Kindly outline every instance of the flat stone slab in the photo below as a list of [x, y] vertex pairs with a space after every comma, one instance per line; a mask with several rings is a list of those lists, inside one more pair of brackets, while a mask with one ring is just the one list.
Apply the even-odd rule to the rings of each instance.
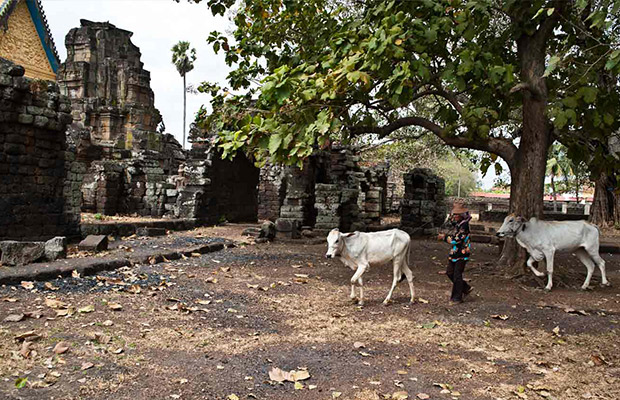
[[108, 248], [108, 239], [106, 235], [89, 235], [83, 240], [78, 244], [78, 249], [82, 251], [93, 251], [97, 252], [107, 250]]
[[135, 264], [155, 264], [193, 256], [197, 254], [205, 254], [222, 250], [227, 247], [234, 247], [235, 243], [231, 242], [222, 243], [218, 242], [176, 249], [154, 249], [146, 253], [124, 257], [91, 257], [60, 260], [49, 263], [38, 263], [10, 268], [0, 266], [0, 284], [18, 284], [22, 281], [38, 281], [57, 278], [59, 276], [70, 276], [74, 270], [83, 275], [92, 275], [105, 270], [112, 270], [124, 267], [129, 267]]
[[137, 229], [136, 234], [138, 236], [153, 237], [160, 236], [164, 236], [167, 234], [167, 230], [165, 228], [151, 227], [141, 227]]
[[15, 266], [28, 264], [37, 261], [45, 256], [45, 242], [33, 242], [11, 241], [2, 241], [0, 244], [0, 251], [2, 254], [0, 261], [3, 265]]

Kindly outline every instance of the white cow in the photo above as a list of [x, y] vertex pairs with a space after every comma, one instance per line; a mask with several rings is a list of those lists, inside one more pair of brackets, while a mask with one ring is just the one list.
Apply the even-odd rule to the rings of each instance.
[[347, 266], [356, 271], [351, 280], [351, 299], [355, 299], [355, 283], [359, 283], [359, 304], [363, 306], [363, 286], [362, 275], [370, 266], [379, 265], [393, 261], [393, 281], [391, 289], [383, 303], [388, 304], [394, 289], [400, 278], [405, 275], [410, 288], [411, 302], [414, 302], [415, 292], [413, 282], [413, 275], [408, 265], [409, 261], [410, 237], [406, 232], [396, 229], [371, 233], [356, 232], [350, 233], [342, 233], [337, 229], [333, 229], [327, 237], [328, 247], [326, 258], [338, 257]]
[[529, 254], [527, 264], [536, 276], [543, 277], [545, 274], [537, 270], [533, 265], [534, 261], [540, 262], [545, 258], [548, 280], [545, 290], [551, 290], [553, 285], [552, 281], [554, 257], [555, 251], [575, 251], [577, 256], [587, 269], [587, 275], [581, 289], [585, 290], [589, 285], [596, 264], [601, 271], [602, 285], [609, 286], [605, 270], [605, 261], [599, 256], [599, 232], [597, 227], [584, 221], [565, 221], [561, 222], [549, 221], [542, 221], [532, 217], [529, 221], [514, 215], [508, 215], [497, 233], [499, 237], [507, 236], [516, 238], [517, 243], [526, 249]]

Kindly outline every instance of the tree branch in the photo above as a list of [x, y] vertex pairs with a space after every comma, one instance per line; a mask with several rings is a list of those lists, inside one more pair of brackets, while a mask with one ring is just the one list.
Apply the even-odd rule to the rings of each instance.
[[450, 133], [444, 128], [432, 121], [421, 117], [405, 117], [383, 126], [353, 126], [348, 128], [352, 136], [358, 136], [364, 134], [377, 134], [379, 138], [383, 138], [395, 131], [406, 126], [417, 126], [425, 129], [436, 135], [446, 144], [454, 147], [474, 149], [496, 154], [506, 161], [509, 166], [514, 165], [518, 148], [508, 139], [488, 137], [489, 138], [469, 137], [461, 135], [454, 135]]

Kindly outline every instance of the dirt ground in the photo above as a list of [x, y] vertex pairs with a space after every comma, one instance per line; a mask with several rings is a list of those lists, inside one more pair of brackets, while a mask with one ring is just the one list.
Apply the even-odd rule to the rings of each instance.
[[[448, 278], [436, 273], [444, 268], [446, 244], [416, 239], [412, 244], [412, 259], [418, 302], [409, 305], [407, 284], [399, 284], [392, 305], [381, 305], [391, 282], [391, 266], [372, 268], [365, 276], [365, 307], [358, 307], [348, 299], [351, 272], [336, 259], [325, 260], [325, 244], [283, 243], [248, 245], [162, 264], [136, 266], [89, 277], [77, 277], [0, 288], [0, 359], [0, 399], [362, 399], [620, 399], [619, 325], [620, 321], [620, 255], [603, 254], [613, 287], [601, 289], [597, 270], [591, 291], [579, 291], [586, 269], [571, 255], [557, 257], [558, 278], [551, 294], [542, 291], [543, 283], [532, 276], [518, 281], [504, 278], [494, 265], [498, 254], [496, 246], [476, 244], [466, 275], [476, 290], [463, 305], [448, 306]], [[242, 226], [201, 229], [196, 234], [241, 239]], [[309, 379], [279, 383], [269, 377], [273, 368], [299, 371], [296, 376]]]

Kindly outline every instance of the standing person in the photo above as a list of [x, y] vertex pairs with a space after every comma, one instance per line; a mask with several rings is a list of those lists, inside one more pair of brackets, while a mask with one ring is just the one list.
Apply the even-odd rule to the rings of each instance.
[[454, 228], [453, 232], [449, 234], [439, 234], [437, 239], [445, 241], [452, 245], [448, 258], [448, 264], [446, 274], [453, 283], [452, 291], [450, 301], [453, 303], [462, 303], [464, 297], [471, 293], [472, 288], [468, 283], [463, 280], [463, 274], [471, 253], [469, 221], [471, 220], [471, 215], [464, 205], [459, 203], [455, 203], [452, 210], [450, 220]]

